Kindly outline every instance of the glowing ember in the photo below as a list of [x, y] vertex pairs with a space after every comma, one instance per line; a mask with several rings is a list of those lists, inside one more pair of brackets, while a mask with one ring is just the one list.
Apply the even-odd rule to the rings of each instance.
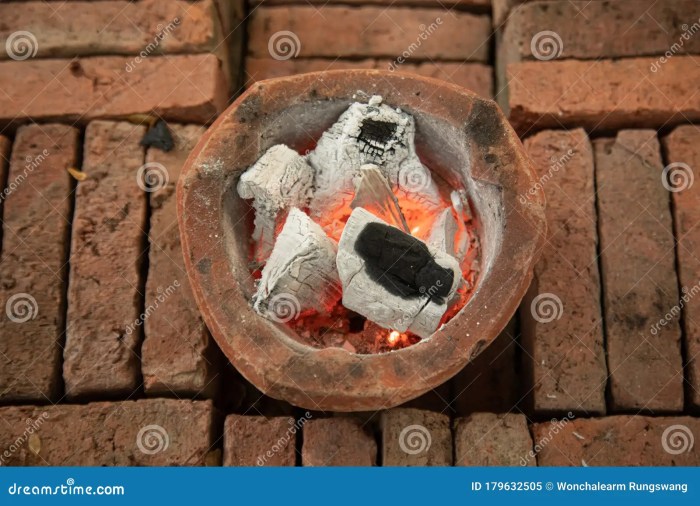
[[390, 346], [395, 346], [399, 341], [401, 337], [401, 334], [397, 331], [391, 331], [388, 338], [388, 342]]

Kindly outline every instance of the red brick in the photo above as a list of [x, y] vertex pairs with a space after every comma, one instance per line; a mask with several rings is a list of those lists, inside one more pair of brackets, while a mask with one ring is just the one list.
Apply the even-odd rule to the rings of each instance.
[[532, 426], [535, 442], [539, 446], [538, 465], [543, 466], [695, 466], [700, 465], [700, 450], [697, 442], [689, 447], [685, 441], [691, 441], [700, 435], [700, 419], [688, 417], [660, 417], [656, 418], [640, 416], [613, 416], [604, 418], [590, 419], [576, 419], [560, 426], [560, 430], [555, 433], [550, 423], [536, 424]]
[[700, 38], [690, 37], [685, 41], [682, 36], [689, 26], [698, 21], [697, 3], [693, 0], [675, 0], [671, 3], [648, 0], [600, 2], [583, 0], [579, 1], [541, 2], [528, 3], [511, 10], [504, 32], [503, 43], [509, 61], [537, 58], [532, 54], [532, 41], [543, 40], [536, 37], [542, 31], [555, 31], [562, 43], [555, 42], [561, 52], [559, 58], [576, 59], [593, 59], [661, 55], [672, 50], [673, 43], [684, 44], [673, 52], [691, 54], [700, 52]]
[[[291, 7], [261, 7], [251, 13], [249, 29], [249, 51], [252, 56], [268, 58], [272, 55], [267, 47], [271, 39], [277, 32], [290, 31], [296, 34], [300, 44], [293, 43], [294, 49], [299, 48], [299, 57], [381, 57], [395, 59], [408, 52], [407, 61], [431, 59], [463, 60], [486, 62], [489, 56], [490, 18], [456, 11], [447, 12], [437, 9], [369, 7], [361, 8], [328, 6], [324, 7], [305, 6]], [[432, 32], [422, 40], [420, 35]], [[283, 51], [277, 51], [282, 56], [288, 55]], [[432, 23], [437, 27], [429, 30]]]
[[64, 372], [67, 394], [71, 398], [87, 396], [130, 395], [139, 385], [138, 347], [142, 336], [141, 319], [140, 271], [145, 255], [144, 233], [146, 214], [146, 196], [137, 183], [137, 174], [144, 161], [144, 150], [138, 145], [146, 128], [123, 122], [94, 121], [86, 129], [83, 168], [88, 178], [79, 183], [76, 192], [75, 216], [73, 223]]
[[376, 441], [367, 428], [358, 419], [347, 417], [337, 417], [324, 419], [313, 419], [305, 423], [303, 430], [302, 462], [304, 466], [376, 466], [377, 448]]
[[521, 133], [536, 129], [580, 126], [590, 130], [616, 130], [627, 127], [642, 128], [658, 128], [674, 124], [700, 120], [700, 95], [695, 84], [700, 78], [700, 68], [695, 57], [674, 56], [655, 73], [649, 69], [657, 61], [653, 58], [633, 58], [620, 60], [527, 62], [511, 64], [507, 66], [509, 118], [514, 127]]
[[678, 295], [669, 193], [662, 184], [662, 165], [656, 132], [650, 130], [620, 131], [616, 138], [599, 139], [594, 142], [599, 215], [600, 251], [605, 304], [606, 342], [610, 375], [610, 390], [613, 409], [680, 411], [683, 407], [683, 380], [679, 323], [677, 315], [654, 333], [654, 325], [678, 303]]
[[[532, 450], [532, 441], [528, 428], [526, 418], [519, 414], [504, 414], [476, 413], [455, 421], [455, 466], [509, 466], [522, 465], [522, 462]], [[535, 465], [534, 461], [526, 461], [529, 466]]]
[[[0, 134], [0, 177], [2, 181], [7, 181], [7, 172], [9, 164], [9, 160], [10, 152], [11, 141], [6, 137]], [[4, 198], [0, 200], [0, 218], [2, 217], [3, 203], [4, 205]], [[0, 226], [0, 245], [1, 247], [2, 231]]]
[[515, 355], [517, 330], [516, 319], [513, 318], [499, 336], [482, 351], [479, 355], [454, 377], [452, 386], [454, 399], [452, 406], [459, 416], [480, 411], [502, 413], [510, 411], [517, 404], [521, 394], [521, 382], [516, 376], [516, 360]]
[[[538, 413], [570, 411], [605, 413], [605, 389], [607, 380], [600, 295], [601, 286], [597, 258], [597, 241], [593, 150], [584, 130], [578, 129], [570, 131], [545, 131], [527, 139], [525, 145], [536, 169], [538, 184], [546, 193], [548, 239], [540, 260], [535, 268], [533, 282], [521, 305], [524, 365], [532, 381], [531, 406]], [[525, 193], [520, 200], [527, 200], [530, 195]]]
[[223, 110], [227, 101], [226, 85], [219, 61], [214, 55], [184, 55], [146, 58], [130, 72], [124, 70], [129, 58], [114, 56], [77, 59], [73, 61], [53, 59], [0, 62], [0, 87], [5, 93], [0, 93], [0, 123], [7, 123], [27, 118], [44, 121], [56, 119], [85, 122], [98, 118], [116, 118], [139, 114], [153, 113], [166, 119], [180, 122], [207, 123]]
[[82, 405], [58, 405], [50, 407], [9, 407], [0, 409], [0, 465], [19, 466], [141, 466], [202, 465], [207, 458], [213, 443], [214, 410], [210, 401], [198, 401], [155, 399], [123, 402], [105, 402]]
[[149, 149], [146, 156], [147, 163], [158, 164], [153, 166], [151, 173], [165, 185], [150, 194], [149, 267], [147, 278], [145, 302], [149, 315], [144, 324], [144, 340], [141, 352], [144, 387], [147, 394], [215, 395], [218, 374], [215, 370], [218, 363], [212, 340], [196, 306], [184, 268], [177, 219], [175, 188], [182, 167], [189, 153], [203, 133], [204, 127], [171, 125], [170, 129], [176, 142], [175, 148], [167, 153], [155, 148]]
[[[700, 301], [697, 297], [700, 279], [700, 261], [697, 253], [700, 249], [700, 230], [697, 226], [700, 221], [700, 182], [695, 181], [681, 191], [673, 192], [673, 211], [677, 244], [677, 254], [680, 283], [683, 288], [683, 317], [687, 379], [690, 387], [686, 391], [688, 395], [688, 401], [694, 408], [700, 408]], [[700, 166], [700, 128], [696, 126], [683, 126], [677, 128], [663, 140], [668, 163], [685, 164], [696, 177]], [[680, 165], [677, 175], [690, 175], [684, 167]]]
[[307, 418], [302, 418], [298, 421], [290, 417], [281, 417], [267, 418], [259, 416], [249, 416], [231, 415], [226, 418], [224, 432], [224, 466], [294, 466], [296, 458], [295, 444], [297, 432], [300, 432]]
[[384, 466], [452, 466], [452, 438], [449, 416], [439, 413], [415, 409], [397, 408], [382, 412], [381, 416], [382, 438], [382, 462]]
[[[70, 197], [71, 181], [66, 169], [75, 165], [78, 153], [79, 131], [66, 125], [30, 125], [18, 129], [10, 163], [7, 188], [3, 194], [4, 204], [3, 226], [4, 230], [3, 258], [0, 267], [0, 300], [3, 310], [0, 329], [0, 400], [44, 402], [57, 399], [60, 394], [60, 362], [64, 325], [67, 240], [70, 228], [72, 202]], [[19, 321], [10, 319], [8, 314], [14, 314]], [[5, 315], [8, 303], [10, 313]]]
[[[20, 8], [7, 4], [0, 4], [0, 17], [3, 21], [0, 31], [0, 43], [4, 49], [7, 38], [17, 30], [29, 31], [38, 39], [36, 58], [57, 57], [69, 57], [96, 54], [142, 54], [146, 56], [167, 53], [186, 53], [213, 52], [222, 39], [213, 0], [207, 0], [191, 3], [180, 0], [145, 0], [135, 3], [124, 0], [111, 0], [98, 2], [79, 1], [48, 4], [42, 1], [25, 2]], [[7, 51], [1, 51], [0, 60], [9, 58]]]
[[[311, 72], [330, 70], [353, 69], [363, 69], [367, 68], [383, 70], [390, 70], [391, 60], [366, 59], [357, 61], [314, 59], [299, 58], [282, 61], [271, 59], [249, 57], [246, 61], [246, 76], [249, 86], [259, 80]], [[441, 63], [426, 62], [415, 64], [404, 63], [396, 68], [397, 72], [416, 74], [443, 80], [466, 88], [485, 98], [492, 98], [493, 94], [492, 71], [491, 67], [478, 63]]]

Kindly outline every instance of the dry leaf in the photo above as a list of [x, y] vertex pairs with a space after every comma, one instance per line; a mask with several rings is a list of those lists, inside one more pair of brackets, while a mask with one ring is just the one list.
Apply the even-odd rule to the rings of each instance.
[[87, 174], [74, 168], [68, 168], [67, 170], [72, 177], [78, 181], [84, 181], [88, 176]]
[[124, 118], [128, 121], [139, 125], [144, 124], [149, 125], [147, 126], [152, 127], [159, 118], [158, 117], [146, 114], [133, 114]]
[[28, 446], [30, 451], [36, 455], [40, 454], [41, 446], [41, 440], [38, 434], [31, 434], [28, 439]]

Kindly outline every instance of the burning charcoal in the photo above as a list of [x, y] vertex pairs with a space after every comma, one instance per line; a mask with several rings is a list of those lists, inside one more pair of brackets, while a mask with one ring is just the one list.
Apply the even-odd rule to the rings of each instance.
[[428, 245], [435, 249], [446, 253], [452, 256], [460, 262], [464, 259], [469, 243], [469, 235], [465, 223], [461, 220], [456, 220], [451, 209], [447, 208], [440, 213], [434, 224], [427, 241]]
[[315, 223], [304, 213], [298, 209], [292, 208], [275, 244], [267, 263], [262, 271], [262, 276], [253, 300], [253, 306], [256, 312], [274, 321], [287, 322], [297, 318], [306, 310], [330, 311], [341, 297], [341, 288], [335, 264], [336, 244], [326, 236], [321, 227]]
[[274, 243], [277, 218], [281, 211], [293, 207], [306, 207], [313, 193], [313, 170], [302, 156], [284, 145], [275, 145], [268, 150], [256, 163], [242, 174], [237, 187], [239, 195], [245, 199], [254, 199], [253, 206], [255, 210], [255, 229], [253, 235], [256, 244], [255, 261], [262, 263], [269, 256]]
[[[462, 278], [458, 263], [454, 258], [441, 252], [432, 250], [417, 239], [390, 226], [363, 208], [357, 208], [352, 212], [341, 237], [336, 261], [343, 288], [343, 306], [360, 314], [382, 327], [400, 332], [410, 331], [424, 338], [428, 337], [438, 328], [441, 319], [448, 307], [448, 303], [453, 297]], [[394, 260], [401, 252], [410, 256], [419, 268], [408, 267], [408, 273], [389, 265], [382, 277], [381, 268], [386, 267], [389, 260], [382, 250], [386, 249]]]
[[368, 164], [362, 166], [359, 180], [356, 186], [355, 196], [350, 205], [352, 209], [362, 207], [390, 224], [407, 232], [410, 232], [408, 226], [402, 213], [398, 202], [386, 180], [376, 165]]
[[469, 204], [467, 195], [466, 191], [462, 190], [455, 190], [451, 192], [451, 202], [453, 207], [459, 218], [464, 222], [470, 222], [472, 219], [471, 209]]
[[309, 156], [309, 162], [316, 172], [316, 192], [311, 203], [312, 216], [321, 217], [330, 209], [349, 202], [354, 192], [353, 181], [361, 176], [360, 169], [365, 164], [376, 165], [392, 189], [403, 195], [425, 202], [428, 207], [440, 208], [440, 196], [429, 171], [420, 161], [415, 151], [415, 124], [412, 116], [382, 103], [381, 97], [374, 95], [367, 104], [354, 103], [343, 113], [335, 124], [323, 134], [315, 149]]
[[154, 125], [153, 127], [148, 130], [140, 141], [140, 145], [146, 147], [154, 147], [166, 152], [168, 152], [172, 150], [174, 146], [174, 140], [165, 120], [159, 119]]
[[436, 287], [428, 297], [442, 304], [442, 299], [449, 294], [454, 278], [454, 272], [437, 264], [425, 243], [393, 227], [382, 223], [374, 222], [366, 225], [356, 239], [355, 250], [365, 262], [366, 271], [372, 279], [393, 294], [408, 297], [417, 297], [428, 292], [431, 285]]

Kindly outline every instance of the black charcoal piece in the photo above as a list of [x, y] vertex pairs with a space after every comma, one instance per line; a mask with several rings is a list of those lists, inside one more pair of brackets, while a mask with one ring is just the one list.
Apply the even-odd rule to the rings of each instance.
[[437, 303], [441, 303], [449, 293], [454, 280], [454, 272], [439, 265], [423, 242], [389, 225], [374, 222], [366, 225], [359, 234], [355, 244], [355, 251], [365, 262], [366, 271], [370, 278], [382, 286], [392, 294], [410, 298], [428, 296]]
[[174, 148], [174, 141], [171, 133], [165, 121], [161, 119], [156, 122], [145, 134], [143, 138], [141, 139], [140, 144], [145, 147], [154, 147], [166, 152], [168, 152]]

